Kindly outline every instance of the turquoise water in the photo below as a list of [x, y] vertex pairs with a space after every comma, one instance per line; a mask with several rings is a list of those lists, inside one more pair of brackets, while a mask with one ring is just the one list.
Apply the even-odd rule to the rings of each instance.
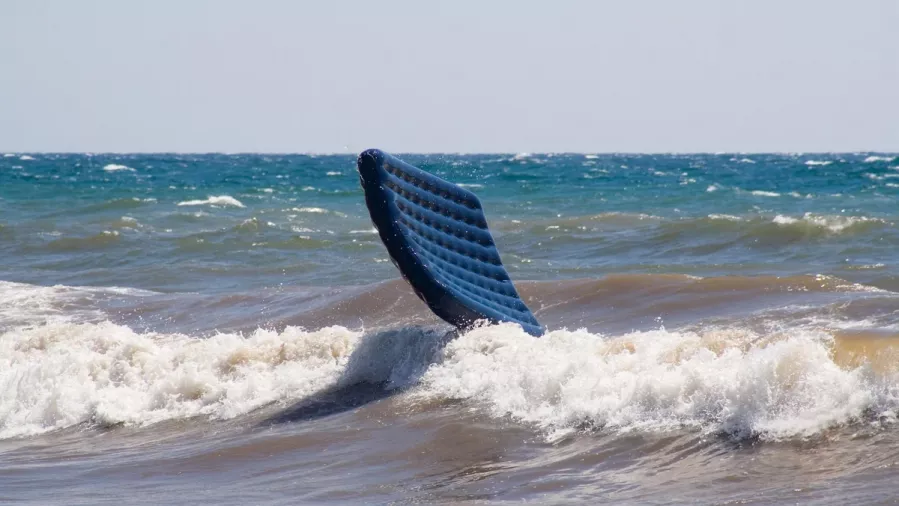
[[[629, 272], [673, 272], [699, 275], [824, 273], [893, 287], [897, 270], [890, 254], [899, 243], [896, 199], [899, 194], [899, 164], [894, 155], [857, 153], [853, 154], [775, 155], [409, 155], [407, 160], [452, 181], [467, 185], [481, 197], [506, 264], [516, 279], [541, 280], [586, 277]], [[396, 275], [369, 223], [351, 156], [261, 155], [97, 155], [73, 154], [0, 157], [0, 233], [2, 237], [0, 279], [39, 284], [120, 285], [163, 291], [203, 291], [276, 286], [283, 284], [345, 285], [380, 281]]]
[[548, 332], [538, 339], [511, 325], [485, 326], [453, 337], [401, 280], [368, 218], [352, 155], [9, 154], [0, 157], [0, 504], [25, 500], [39, 504], [337, 504], [530, 502], [636, 504], [885, 504], [895, 500], [895, 470], [899, 455], [899, 155], [882, 153], [633, 155], [623, 154], [400, 155], [403, 159], [471, 189], [482, 201], [501, 256], [524, 299]]

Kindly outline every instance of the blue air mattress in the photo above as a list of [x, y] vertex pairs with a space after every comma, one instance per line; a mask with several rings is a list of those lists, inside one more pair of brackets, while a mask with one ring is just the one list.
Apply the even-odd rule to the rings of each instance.
[[384, 152], [372, 149], [361, 153], [357, 162], [366, 201], [372, 220], [394, 263], [416, 293], [436, 315], [459, 328], [467, 328], [479, 320], [517, 323], [527, 332], [536, 336], [542, 335], [544, 330], [521, 299], [502, 263], [490, 232], [479, 200], [473, 193], [408, 164]]

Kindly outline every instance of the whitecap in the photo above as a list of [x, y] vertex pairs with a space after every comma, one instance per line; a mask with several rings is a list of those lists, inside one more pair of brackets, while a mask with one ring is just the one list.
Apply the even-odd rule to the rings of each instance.
[[800, 218], [795, 218], [783, 215], [776, 215], [772, 221], [779, 225], [793, 225], [799, 223], [825, 229], [833, 233], [839, 233], [859, 224], [870, 223], [887, 223], [879, 218], [873, 218], [862, 216], [844, 216], [840, 215], [828, 216], [810, 213], [806, 213]]
[[832, 161], [809, 160], [805, 162], [805, 165], [810, 166], [825, 166], [829, 165], [833, 163]]
[[897, 158], [895, 157], [873, 156], [869, 156], [864, 159], [864, 163], [887, 162], [891, 162]]
[[782, 194], [775, 192], [759, 190], [753, 190], [755, 191], [751, 191], [751, 194], [756, 196], [773, 197], [778, 197]]
[[721, 220], [737, 222], [738, 221], [743, 221], [743, 219], [737, 216], [725, 214], [709, 214], [707, 218], [714, 220]]
[[299, 208], [293, 208], [290, 210], [297, 212], [313, 213], [320, 214], [324, 214], [329, 212], [328, 210], [323, 208], [317, 207], [301, 207]]
[[29, 155], [23, 155], [19, 157], [19, 160], [26, 161], [27, 161], [35, 160], [35, 158]]
[[116, 164], [108, 164], [103, 167], [103, 170], [108, 172], [125, 171], [130, 171], [134, 173], [135, 169], [124, 165]]
[[243, 208], [246, 207], [239, 200], [227, 195], [220, 196], [211, 196], [204, 200], [192, 200], [180, 202], [176, 205], [181, 206], [213, 205], [214, 206], [231, 206]]

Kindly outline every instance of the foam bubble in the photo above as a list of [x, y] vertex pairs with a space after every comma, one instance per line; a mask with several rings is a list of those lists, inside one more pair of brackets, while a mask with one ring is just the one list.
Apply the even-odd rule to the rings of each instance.
[[809, 160], [805, 162], [805, 165], [810, 166], [825, 166], [829, 165], [833, 163], [832, 161]]
[[239, 200], [227, 195], [220, 196], [211, 196], [204, 200], [193, 200], [180, 202], [176, 205], [181, 206], [213, 205], [216, 206], [231, 206], [243, 208], [246, 207]]
[[768, 191], [758, 190], [753, 190], [755, 191], [751, 191], [751, 194], [756, 196], [773, 197], [779, 197], [780, 193]]

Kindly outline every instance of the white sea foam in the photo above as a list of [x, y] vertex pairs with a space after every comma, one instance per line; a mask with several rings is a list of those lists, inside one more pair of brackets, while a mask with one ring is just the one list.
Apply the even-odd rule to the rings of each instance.
[[247, 336], [220, 334], [203, 340], [180, 334], [143, 334], [113, 323], [61, 323], [8, 330], [0, 338], [0, 437], [27, 435], [83, 424], [148, 424], [165, 420], [204, 417], [227, 420], [275, 402], [286, 405], [336, 385], [368, 381], [408, 388], [408, 400], [428, 402], [456, 399], [493, 416], [539, 427], [551, 436], [590, 426], [619, 431], [662, 431], [682, 427], [771, 439], [809, 436], [864, 416], [868, 409], [880, 413], [896, 411], [897, 400], [888, 393], [899, 388], [897, 377], [877, 377], [869, 368], [843, 369], [833, 362], [828, 334], [797, 330], [764, 337], [741, 329], [710, 329], [700, 333], [659, 330], [606, 337], [584, 331], [557, 330], [535, 339], [511, 324], [478, 328], [455, 339], [440, 353], [436, 346], [441, 333], [411, 329], [368, 335], [337, 326], [311, 331], [290, 327], [281, 332], [260, 329]]
[[17, 156], [13, 153], [4, 153], [3, 156], [5, 158], [9, 158]]
[[716, 184], [711, 184], [713, 185], [709, 185], [706, 190], [708, 192], [714, 192], [720, 189], [720, 188], [721, 187]]
[[743, 158], [737, 161], [740, 163], [744, 163], [753, 164], [757, 163], [753, 160], [748, 158]]
[[179, 202], [177, 206], [193, 206], [204, 205], [223, 206], [246, 207], [239, 200], [227, 195], [220, 196], [211, 196], [204, 200], [192, 200]]
[[600, 158], [599, 157], [598, 155], [592, 154], [588, 154], [584, 156], [586, 157], [585, 158], [589, 160], [596, 159]]
[[[797, 331], [785, 339], [769, 341], [745, 331], [710, 331], [701, 334], [660, 330], [609, 338], [585, 332], [555, 331], [540, 339], [527, 336], [509, 326], [477, 329], [448, 344], [443, 361], [431, 367], [422, 379], [423, 390], [431, 395], [475, 401], [496, 417], [510, 417], [561, 433], [583, 426], [596, 426], [611, 430], [664, 430], [686, 426], [700, 427], [706, 431], [774, 439], [813, 435], [833, 425], [848, 422], [882, 401], [895, 409], [893, 397], [879, 398], [864, 369], [843, 370], [831, 360], [827, 335]], [[749, 343], [767, 341], [755, 347]]]
[[342, 172], [336, 171], [330, 171], [326, 172], [327, 177], [328, 176], [338, 176], [342, 175]]
[[[142, 296], [149, 295], [153, 292], [131, 288], [109, 287], [84, 287], [59, 285], [53, 286], [42, 286], [4, 281], [0, 281], [0, 293], [4, 294], [0, 307], [0, 330], [16, 326], [34, 325], [60, 321], [70, 322], [95, 320], [103, 316], [97, 309], [95, 301], [106, 296], [118, 297], [123, 295]], [[45, 235], [53, 237], [61, 236], [60, 232], [50, 232]]]
[[293, 208], [290, 210], [297, 212], [311, 213], [318, 214], [324, 214], [328, 213], [328, 210], [323, 208], [317, 207], [301, 207], [299, 208]]
[[726, 214], [709, 214], [707, 218], [714, 220], [737, 221], [743, 221], [743, 219], [737, 216]]
[[751, 191], [751, 194], [756, 196], [773, 197], [778, 197], [782, 194], [776, 192], [759, 190], [753, 190], [755, 191]]
[[805, 162], [805, 165], [810, 166], [826, 166], [832, 164], [832, 161], [809, 160]]
[[124, 165], [116, 164], [108, 164], [103, 167], [103, 170], [108, 172], [125, 171], [130, 171], [134, 173], [135, 169]]
[[865, 163], [886, 162], [891, 162], [897, 158], [895, 157], [873, 156], [868, 156], [864, 161]]
[[805, 213], [800, 219], [782, 215], [776, 215], [772, 221], [779, 225], [785, 226], [799, 224], [804, 224], [825, 229], [834, 233], [840, 233], [856, 225], [867, 223], [885, 223], [883, 219], [854, 216], [827, 216], [810, 213]]
[[23, 155], [18, 158], [23, 161], [28, 161], [35, 160], [35, 158], [34, 158], [29, 155]]
[[459, 183], [456, 185], [465, 188], [475, 188], [475, 189], [484, 187], [484, 185], [475, 183]]

